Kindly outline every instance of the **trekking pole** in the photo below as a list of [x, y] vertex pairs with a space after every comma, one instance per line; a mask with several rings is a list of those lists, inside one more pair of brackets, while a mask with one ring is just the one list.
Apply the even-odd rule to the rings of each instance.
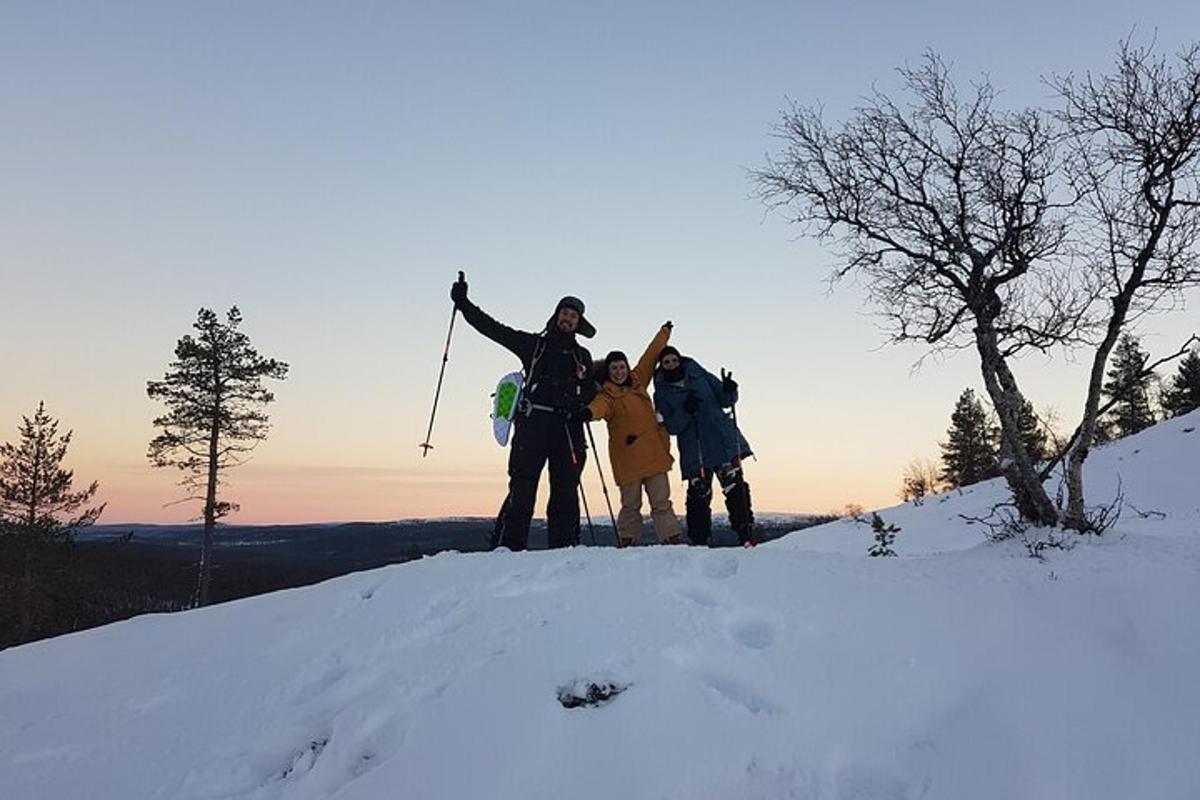
[[[742, 470], [742, 452], [741, 448], [742, 438], [737, 420], [736, 402], [731, 407], [732, 419], [734, 431], [737, 465], [738, 470], [741, 474], [743, 500], [745, 504], [745, 508], [748, 514], [750, 508], [748, 483], [746, 485], [744, 473]], [[722, 367], [721, 372], [722, 383], [724, 383], [727, 377], [726, 370]], [[752, 532], [748, 541], [753, 545], [754, 539]], [[728, 372], [728, 377], [732, 378], [732, 372]], [[751, 455], [757, 460], [753, 453]], [[739, 539], [741, 535], [739, 532]]]
[[579, 464], [574, 444], [573, 438], [570, 433], [568, 424], [564, 421], [564, 427], [571, 455], [571, 460], [573, 465], [576, 469], [577, 477], [577, 488], [583, 504], [588, 525], [590, 537], [594, 547], [597, 543], [596, 536], [588, 504], [586, 498], [586, 493], [583, 488], [582, 481], [582, 470]]
[[595, 459], [597, 470], [600, 476], [603, 492], [618, 548], [622, 547], [616, 520], [613, 510], [607, 485], [600, 462], [593, 433], [589, 422], [586, 426], [588, 435]]
[[[740, 431], [737, 424], [736, 413], [736, 402], [730, 408], [732, 415], [732, 420], [735, 430], [735, 451], [738, 464], [740, 465], [741, 459], [741, 438]], [[731, 377], [731, 373], [727, 373], [723, 366], [720, 371], [722, 384], [724, 385], [727, 379]]]
[[[739, 425], [737, 419], [737, 408], [736, 403], [731, 406], [732, 420], [735, 430], [735, 443], [739, 465], [742, 459], [741, 450], [741, 444], [742, 438]], [[721, 375], [723, 383], [726, 377], [726, 372], [724, 368], [721, 368]], [[752, 458], [757, 462], [757, 454], [751, 453]], [[729, 372], [727, 376], [732, 377], [732, 372]]]
[[[427, 456], [429, 451], [433, 446], [430, 441], [439, 400], [449, 353], [452, 335], [457, 314], [457, 305], [453, 305], [451, 317], [436, 388], [426, 439], [419, 447], [423, 449], [423, 458]], [[465, 282], [465, 274], [461, 269], [458, 273], [459, 282]]]
[[577, 485], [584, 509], [589, 531], [590, 538], [593, 546], [597, 546], [597, 541], [593, 523], [590, 514], [590, 510], [586, 498], [586, 494], [580, 481]]

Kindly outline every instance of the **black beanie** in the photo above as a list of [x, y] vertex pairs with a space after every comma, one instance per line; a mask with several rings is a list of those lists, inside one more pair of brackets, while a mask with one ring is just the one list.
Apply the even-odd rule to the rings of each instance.
[[619, 361], [624, 361], [628, 367], [629, 361], [624, 352], [615, 350], [608, 353], [605, 359], [605, 366], [606, 370], [610, 367], [612, 363]]
[[[601, 377], [601, 382], [609, 379], [609, 370], [612, 364], [619, 361], [624, 362], [629, 368], [629, 360], [623, 352], [616, 350], [609, 352], [605, 358], [603, 364], [603, 374]], [[627, 375], [626, 381], [627, 383], [630, 379]]]
[[569, 308], [579, 313], [579, 322], [576, 332], [581, 336], [588, 338], [594, 337], [596, 330], [584, 315], [585, 306], [582, 300], [573, 296], [565, 296], [556, 305], [554, 314], [547, 323], [548, 331], [554, 327], [559, 312], [564, 308]]
[[[675, 347], [668, 345], [660, 351], [658, 359], [660, 363], [658, 367], [660, 373], [667, 381], [674, 382], [684, 379], [684, 368], [683, 357]], [[673, 369], [668, 369], [660, 364], [662, 360], [666, 355], [674, 355], [681, 360]]]
[[585, 310], [585, 306], [582, 300], [573, 296], [564, 296], [559, 302], [555, 309], [556, 313], [565, 307], [573, 309], [583, 317]]

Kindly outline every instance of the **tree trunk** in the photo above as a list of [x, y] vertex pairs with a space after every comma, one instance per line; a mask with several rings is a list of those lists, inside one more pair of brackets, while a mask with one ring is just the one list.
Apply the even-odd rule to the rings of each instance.
[[1020, 412], [1025, 400], [999, 348], [996, 333], [989, 320], [981, 319], [974, 331], [985, 385], [1001, 423], [1001, 458], [1004, 475], [1012, 493], [1018, 511], [1022, 518], [1040, 526], [1056, 526], [1059, 521], [1057, 509], [1046, 493], [1036, 468], [1032, 462], [1020, 435]]
[[[214, 391], [214, 407], [209, 436], [208, 470], [204, 514], [204, 525], [197, 592], [197, 605], [204, 606], [208, 604], [211, 579], [211, 567], [214, 530], [217, 516], [218, 449], [220, 428], [221, 401], [219, 393]], [[216, 374], [214, 376], [214, 387], [218, 386]]]
[[[1127, 320], [1134, 297], [1146, 284], [1146, 271], [1159, 249], [1177, 204], [1174, 198], [1177, 179], [1186, 174], [1181, 160], [1169, 158], [1156, 167], [1154, 161], [1142, 162], [1143, 175], [1140, 188], [1141, 198], [1152, 213], [1145, 240], [1141, 242], [1129, 265], [1129, 272], [1111, 299], [1112, 309], [1105, 336], [1094, 356], [1084, 414], [1079, 427], [1079, 434], [1067, 460], [1068, 503], [1064, 526], [1082, 532], [1091, 530], [1084, 506], [1082, 467], [1094, 442], [1103, 377], [1109, 356]], [[1131, 239], [1109, 240], [1112, 251], [1128, 252], [1136, 243]], [[1157, 83], [1146, 90], [1154, 94], [1159, 88]], [[1174, 135], [1185, 135], [1180, 131], [1176, 131], [1172, 123]], [[1160, 151], [1154, 154], [1156, 158], [1166, 155]]]
[[1125, 325], [1134, 296], [1144, 283], [1147, 266], [1157, 250], [1170, 215], [1172, 204], [1168, 204], [1157, 209], [1153, 227], [1147, 240], [1141, 247], [1133, 261], [1128, 275], [1116, 295], [1111, 298], [1112, 310], [1107, 326], [1105, 337], [1096, 350], [1090, 374], [1084, 414], [1079, 427], [1079, 434], [1067, 460], [1067, 478], [1068, 500], [1064, 526], [1082, 533], [1090, 529], [1091, 525], [1086, 518], [1082, 469], [1095, 437], [1104, 374], [1109, 356]]
[[1090, 529], [1084, 504], [1083, 465], [1095, 440], [1104, 374], [1109, 356], [1116, 343], [1126, 318], [1130, 300], [1123, 292], [1113, 300], [1114, 309], [1104, 338], [1096, 350], [1090, 373], [1084, 412], [1075, 441], [1066, 460], [1066, 479], [1068, 494], [1067, 507], [1063, 523], [1064, 527], [1083, 533]]
[[28, 527], [28, 532], [31, 537], [35, 534], [38, 513], [38, 503], [41, 489], [40, 484], [40, 476], [42, 460], [40, 443], [35, 445], [30, 488], [30, 493], [26, 520]]
[[26, 642], [30, 640], [33, 626], [34, 612], [34, 586], [32, 565], [33, 555], [33, 535], [32, 530], [27, 534], [24, 549], [20, 625], [20, 634], [17, 642]]
[[25, 642], [30, 640], [34, 622], [34, 601], [33, 552], [38, 536], [37, 526], [38, 516], [38, 504], [40, 491], [41, 451], [40, 442], [35, 447], [32, 469], [30, 495], [26, 518], [27, 528], [23, 533], [24, 540], [24, 552], [22, 582], [22, 604], [20, 622], [21, 631], [19, 641]]

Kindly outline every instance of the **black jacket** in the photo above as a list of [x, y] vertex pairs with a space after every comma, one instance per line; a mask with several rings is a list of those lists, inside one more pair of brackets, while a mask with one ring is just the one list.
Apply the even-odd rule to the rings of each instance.
[[464, 319], [481, 334], [507, 349], [520, 359], [526, 375], [524, 397], [534, 404], [574, 410], [590, 402], [596, 391], [591, 375], [593, 364], [590, 352], [578, 343], [574, 334], [563, 334], [554, 327], [552, 319], [542, 333], [538, 334], [513, 329], [495, 320], [470, 301], [464, 301], [459, 307]]

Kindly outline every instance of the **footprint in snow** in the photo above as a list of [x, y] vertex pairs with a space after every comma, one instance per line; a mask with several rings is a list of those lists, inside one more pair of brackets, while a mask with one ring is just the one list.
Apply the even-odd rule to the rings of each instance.
[[739, 563], [736, 557], [726, 555], [715, 557], [704, 560], [702, 568], [703, 573], [707, 578], [715, 580], [723, 580], [732, 577], [738, 573]]
[[734, 797], [771, 798], [775, 800], [812, 800], [821, 796], [820, 786], [817, 777], [795, 765], [770, 765], [752, 757], [747, 763], [744, 770], [744, 784], [735, 790], [727, 792], [724, 796]]
[[718, 605], [718, 601], [714, 594], [702, 585], [687, 583], [676, 587], [672, 590], [675, 595], [696, 605], [706, 608], [713, 608]]
[[278, 779], [284, 781], [293, 780], [311, 771], [317, 760], [329, 743], [329, 736], [325, 735], [314, 739], [294, 753], [290, 763], [286, 766], [278, 776]]
[[294, 704], [304, 704], [320, 696], [342, 681], [350, 672], [350, 668], [344, 664], [340, 655], [334, 653], [314, 660], [298, 670], [288, 684], [284, 692], [286, 700]]
[[906, 800], [912, 796], [908, 785], [899, 776], [878, 767], [864, 765], [842, 768], [835, 778], [836, 798], [840, 800]]
[[730, 624], [728, 631], [730, 635], [736, 642], [749, 649], [765, 649], [774, 643], [776, 636], [775, 626], [767, 620], [747, 618], [735, 621]]
[[451, 593], [438, 596], [431, 600], [425, 611], [424, 616], [426, 621], [436, 621], [444, 618], [450, 614], [462, 604], [463, 600], [461, 596], [456, 593]]
[[709, 674], [701, 677], [703, 684], [723, 700], [752, 714], [771, 716], [780, 713], [782, 709], [757, 693], [752, 688], [736, 679], [725, 676]]

